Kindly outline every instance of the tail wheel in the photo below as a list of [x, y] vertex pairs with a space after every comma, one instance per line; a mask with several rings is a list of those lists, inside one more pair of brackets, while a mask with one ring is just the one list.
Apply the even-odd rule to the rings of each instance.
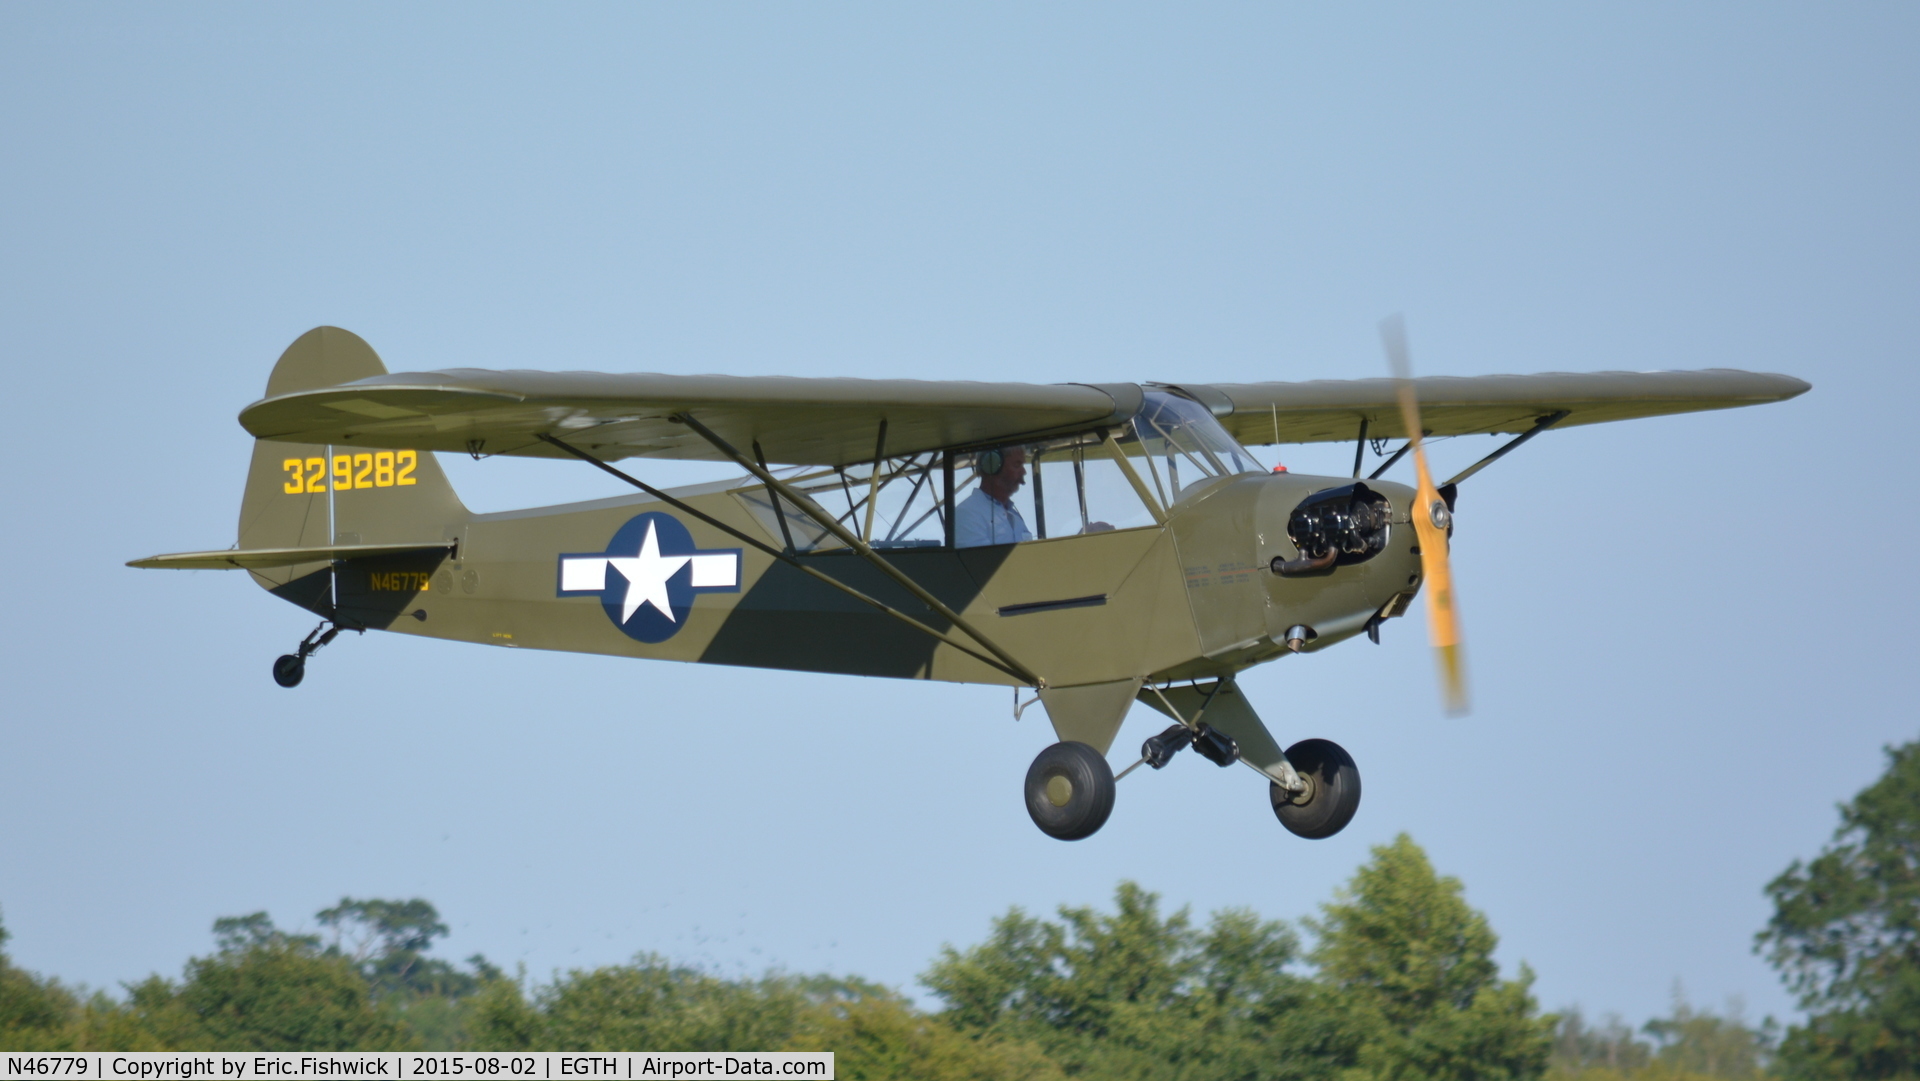
[[1060, 742], [1047, 747], [1035, 758], [1025, 778], [1026, 807], [1035, 824], [1048, 835], [1061, 840], [1085, 839], [1100, 829], [1110, 815], [1114, 803], [1115, 783], [1111, 769], [1105, 758], [1091, 746], [1078, 742]]
[[281, 656], [273, 663], [272, 670], [274, 681], [283, 688], [294, 688], [301, 682], [304, 676], [304, 660], [298, 656], [290, 654]]
[[1359, 773], [1351, 756], [1337, 744], [1324, 739], [1308, 739], [1289, 747], [1284, 754], [1295, 770], [1307, 783], [1306, 791], [1291, 794], [1276, 783], [1270, 783], [1270, 798], [1275, 815], [1288, 831], [1303, 838], [1322, 839], [1338, 834], [1352, 819], [1360, 803], [1361, 785]]

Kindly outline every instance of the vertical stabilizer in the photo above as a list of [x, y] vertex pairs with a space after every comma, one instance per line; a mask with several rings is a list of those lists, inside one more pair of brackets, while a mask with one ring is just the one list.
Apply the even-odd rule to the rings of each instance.
[[[315, 445], [257, 440], [246, 484], [239, 523], [239, 547], [249, 549], [458, 540], [468, 514], [430, 451]], [[367, 342], [347, 330], [322, 326], [301, 335], [281, 356], [267, 382], [267, 397], [345, 383], [387, 373], [385, 365]], [[316, 611], [327, 609], [332, 586], [325, 562], [250, 572], [261, 586]]]

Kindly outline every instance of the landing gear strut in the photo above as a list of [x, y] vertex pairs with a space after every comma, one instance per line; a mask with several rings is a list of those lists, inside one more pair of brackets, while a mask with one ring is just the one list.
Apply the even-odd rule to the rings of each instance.
[[1106, 758], [1088, 744], [1066, 740], [1045, 748], [1032, 763], [1025, 780], [1025, 801], [1031, 818], [1042, 831], [1060, 840], [1078, 840], [1092, 835], [1105, 823], [1113, 807], [1116, 783]]
[[336, 638], [342, 628], [324, 620], [298, 645], [296, 653], [283, 655], [276, 659], [272, 667], [273, 678], [279, 686], [290, 689], [297, 686], [303, 681], [306, 659]]

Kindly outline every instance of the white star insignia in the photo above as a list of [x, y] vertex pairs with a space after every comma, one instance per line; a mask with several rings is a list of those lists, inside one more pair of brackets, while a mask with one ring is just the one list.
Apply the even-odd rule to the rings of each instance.
[[638, 553], [631, 557], [607, 557], [606, 562], [626, 578], [628, 583], [622, 607], [621, 624], [628, 622], [642, 606], [650, 604], [671, 621], [675, 622], [667, 587], [668, 580], [691, 561], [690, 555], [661, 556], [654, 524], [650, 522]]

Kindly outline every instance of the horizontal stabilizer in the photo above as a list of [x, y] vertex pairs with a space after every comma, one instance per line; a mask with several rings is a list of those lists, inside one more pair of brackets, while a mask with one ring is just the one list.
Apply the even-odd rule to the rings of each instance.
[[237, 549], [167, 554], [130, 561], [127, 566], [146, 569], [258, 569], [337, 560], [390, 556], [433, 551], [451, 552], [456, 545], [451, 540], [431, 543], [348, 545], [290, 548]]

